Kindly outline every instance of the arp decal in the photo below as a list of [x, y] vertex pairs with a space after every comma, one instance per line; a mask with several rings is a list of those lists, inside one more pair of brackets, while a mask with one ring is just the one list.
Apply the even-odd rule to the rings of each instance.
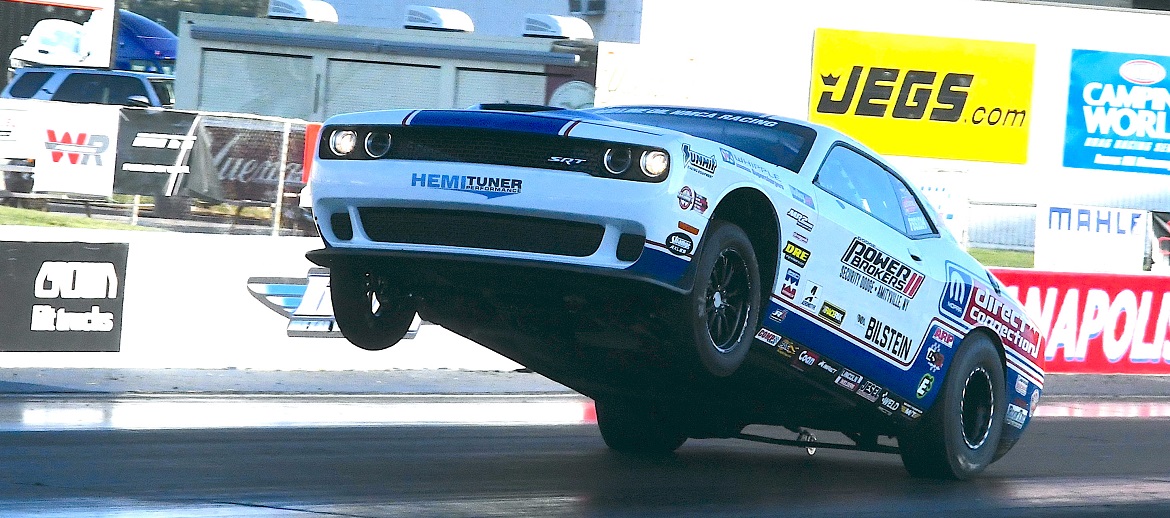
[[891, 360], [897, 365], [904, 369], [913, 363], [921, 344], [916, 347], [912, 339], [896, 329], [875, 318], [869, 317], [864, 338], [869, 349], [878, 353], [881, 357]]
[[794, 300], [796, 296], [798, 288], [800, 284], [800, 274], [797, 272], [789, 268], [786, 272], [781, 291], [781, 296], [790, 300]]
[[845, 311], [829, 302], [826, 301], [822, 303], [819, 313], [821, 317], [830, 321], [839, 326], [844, 322], [845, 316]]
[[785, 259], [801, 267], [805, 267], [811, 256], [811, 251], [797, 245], [791, 241], [787, 241], [783, 250]]

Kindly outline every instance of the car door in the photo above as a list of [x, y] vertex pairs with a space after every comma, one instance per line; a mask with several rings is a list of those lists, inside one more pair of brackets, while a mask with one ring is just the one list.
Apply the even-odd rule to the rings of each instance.
[[821, 282], [821, 298], [816, 304], [816, 318], [840, 339], [823, 341], [822, 352], [849, 367], [855, 368], [911, 401], [924, 405], [934, 398], [934, 375], [927, 373], [923, 359], [924, 336], [936, 311], [941, 272], [930, 265], [927, 254], [937, 254], [938, 234], [922, 204], [901, 178], [864, 152], [845, 143], [839, 143], [830, 149], [813, 180], [819, 203], [818, 239], [813, 253], [822, 257], [809, 263], [810, 276]]

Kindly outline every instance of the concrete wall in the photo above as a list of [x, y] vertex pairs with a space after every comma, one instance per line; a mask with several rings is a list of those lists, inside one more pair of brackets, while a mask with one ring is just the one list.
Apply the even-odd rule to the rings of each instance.
[[423, 325], [417, 337], [380, 352], [362, 351], [343, 339], [286, 337], [286, 319], [262, 305], [246, 290], [248, 277], [303, 277], [313, 264], [304, 259], [305, 252], [322, 246], [318, 238], [213, 235], [142, 231], [114, 231], [12, 226], [0, 226], [0, 240], [50, 242], [120, 242], [129, 244], [124, 294], [121, 352], [0, 352], [0, 364], [6, 367], [133, 368], [230, 368], [268, 370], [367, 370], [404, 369], [515, 370], [519, 365], [436, 325]]

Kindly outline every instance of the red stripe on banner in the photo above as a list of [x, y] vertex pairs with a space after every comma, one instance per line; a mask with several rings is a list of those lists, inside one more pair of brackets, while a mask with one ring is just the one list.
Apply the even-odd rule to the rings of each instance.
[[993, 273], [1017, 296], [1036, 323], [1044, 345], [1041, 351], [1045, 371], [1049, 373], [1115, 374], [1170, 374], [1170, 277], [1151, 275], [1131, 275], [1067, 272], [1052, 272], [1022, 269], [992, 269]]

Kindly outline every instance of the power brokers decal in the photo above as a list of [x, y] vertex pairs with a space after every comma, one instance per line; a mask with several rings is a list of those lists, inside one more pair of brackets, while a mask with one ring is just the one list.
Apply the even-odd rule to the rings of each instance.
[[1035, 45], [1029, 44], [853, 31], [819, 28], [815, 35], [809, 119], [851, 134], [883, 154], [1023, 164], [1026, 160], [1035, 53]]
[[0, 329], [0, 351], [49, 352], [119, 352], [123, 312], [124, 285], [128, 247], [126, 243], [45, 243], [4, 241], [0, 243], [6, 260], [0, 269]]

